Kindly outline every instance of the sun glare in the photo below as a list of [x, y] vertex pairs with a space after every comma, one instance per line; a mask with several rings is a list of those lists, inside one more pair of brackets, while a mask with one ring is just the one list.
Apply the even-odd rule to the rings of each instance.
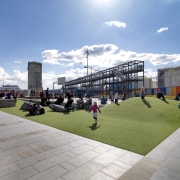
[[93, 0], [93, 3], [98, 6], [103, 6], [101, 7], [105, 6], [108, 6], [112, 4], [113, 0]]

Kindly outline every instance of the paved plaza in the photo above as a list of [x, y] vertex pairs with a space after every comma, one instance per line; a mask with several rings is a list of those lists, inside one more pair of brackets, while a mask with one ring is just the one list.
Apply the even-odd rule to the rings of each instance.
[[119, 179], [128, 180], [143, 180], [147, 179], [156, 180], [180, 180], [180, 131], [179, 129], [148, 154], [144, 156], [128, 151], [105, 144], [60, 130], [41, 124], [34, 122], [12, 115], [0, 111], [0, 180], [80, 180], [115, 180]]

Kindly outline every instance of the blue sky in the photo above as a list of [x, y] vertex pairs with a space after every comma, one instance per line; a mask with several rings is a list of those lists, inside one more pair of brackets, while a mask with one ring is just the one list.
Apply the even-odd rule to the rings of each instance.
[[53, 82], [57, 82], [57, 78], [65, 76], [67, 81], [76, 78], [86, 75], [87, 71], [84, 67], [87, 63], [86, 58], [86, 51], [89, 50], [89, 55], [88, 59], [89, 65], [94, 70], [101, 70], [133, 60], [145, 60], [145, 75], [148, 77], [156, 77], [158, 68], [173, 67], [180, 66], [180, 23], [179, 19], [180, 15], [180, 0], [25, 0], [1, 0], [0, 5], [0, 84], [14, 84], [19, 86], [23, 89], [27, 89], [27, 67], [29, 61], [42, 62], [43, 72], [43, 88], [52, 88]]

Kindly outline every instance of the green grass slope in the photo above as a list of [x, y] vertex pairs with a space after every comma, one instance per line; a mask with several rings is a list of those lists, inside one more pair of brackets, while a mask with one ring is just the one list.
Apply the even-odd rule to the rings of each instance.
[[155, 98], [150, 97], [146, 97], [144, 101], [139, 98], [131, 98], [127, 100], [122, 102], [118, 105], [113, 104], [101, 108], [102, 113], [97, 115], [99, 116], [97, 125], [95, 124], [91, 113], [83, 110], [79, 110], [68, 113], [53, 112], [49, 107], [45, 107], [46, 113], [42, 115], [34, 116], [28, 116], [26, 112], [19, 110], [20, 107], [23, 101], [18, 101], [16, 107], [8, 108], [1, 108], [0, 110], [9, 113], [34, 121], [40, 123], [82, 136], [118, 147], [144, 155], [150, 151], [173, 132], [180, 127], [180, 111], [177, 106], [178, 102], [173, 100], [167, 100], [166, 102]]

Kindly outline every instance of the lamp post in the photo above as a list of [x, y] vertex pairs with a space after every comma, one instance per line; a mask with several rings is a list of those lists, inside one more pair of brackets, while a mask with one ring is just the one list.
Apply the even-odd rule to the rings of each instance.
[[92, 67], [88, 66], [90, 67], [84, 66], [84, 68], [87, 68], [91, 70], [91, 75], [92, 73], [92, 69], [94, 72], [98, 72], [100, 70], [95, 69], [91, 66]]
[[89, 66], [88, 68], [88, 59], [89, 53], [87, 48], [86, 54], [87, 62], [87, 67], [86, 65], [87, 71], [87, 92], [88, 94], [89, 86], [88, 88], [89, 84], [88, 71]]
[[84, 66], [84, 68], [91, 69], [91, 75], [92, 73], [93, 68], [91, 67]]
[[[92, 66], [85, 66], [83, 67], [91, 70], [91, 76], [88, 78], [89, 86], [88, 85], [89, 89], [93, 90], [92, 89], [92, 70], [96, 72], [99, 71], [95, 69], [94, 70]], [[91, 81], [91, 85], [90, 83]], [[91, 87], [91, 88], [90, 89], [90, 87]]]
[[4, 73], [3, 75], [3, 87], [4, 85]]
[[88, 75], [88, 59], [89, 53], [87, 48], [86, 54], [87, 56], [86, 55], [87, 61], [87, 77]]
[[53, 82], [53, 103], [54, 101], [55, 94], [54, 89], [54, 84], [58, 83], [57, 82]]

